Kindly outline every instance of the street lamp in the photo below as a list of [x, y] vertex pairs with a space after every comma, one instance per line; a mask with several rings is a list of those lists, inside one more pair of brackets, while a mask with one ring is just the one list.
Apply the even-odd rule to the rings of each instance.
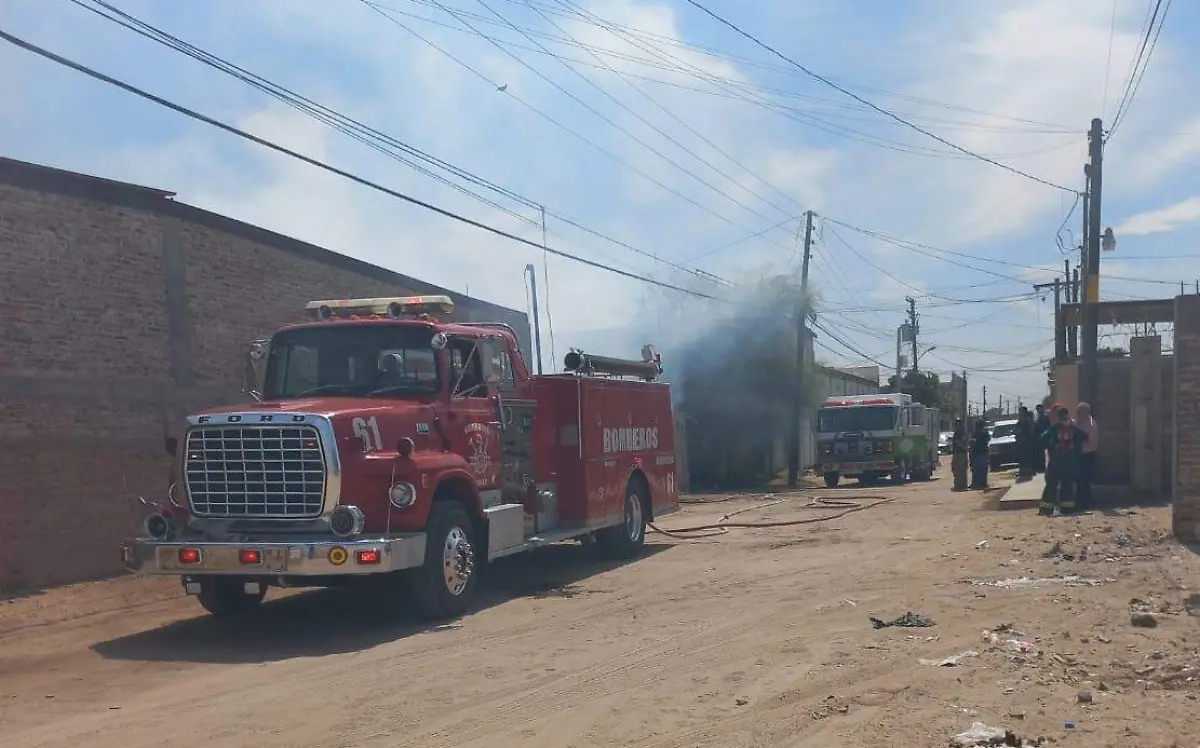
[[1110, 227], [1105, 229], [1101, 237], [1101, 249], [1106, 252], [1111, 252], [1116, 250], [1116, 240], [1112, 228]]

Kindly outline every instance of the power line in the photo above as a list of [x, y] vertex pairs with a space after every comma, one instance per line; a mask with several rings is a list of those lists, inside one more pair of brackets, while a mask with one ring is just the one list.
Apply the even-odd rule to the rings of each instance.
[[[1135, 98], [1150, 62], [1169, 9], [1171, 4], [1171, 0], [1156, 0], [1151, 16], [1130, 76], [1108, 132], [1103, 141], [1106, 144], [1124, 119]], [[1154, 26], [1157, 17], [1158, 25]]]
[[[502, 0], [511, 4], [521, 4], [551, 15], [581, 20], [592, 25], [599, 25], [651, 43], [659, 43], [722, 60], [792, 76], [800, 77], [792, 67], [764, 61], [609, 21], [601, 21], [593, 14], [572, 2], [558, 0], [562, 8], [552, 7], [536, 0]], [[1023, 129], [1018, 132], [1069, 133], [1076, 132], [1077, 128], [986, 111], [868, 86], [844, 84], [848, 88], [870, 92], [927, 106], [1035, 126], [1045, 129], [1033, 131]], [[593, 50], [599, 54], [653, 67], [659, 67], [645, 59], [581, 43], [573, 44], [555, 36], [526, 27], [521, 28], [540, 38]], [[868, 111], [865, 107], [782, 90], [769, 89], [744, 82], [724, 79], [729, 82], [823, 103], [836, 107]], [[455, 31], [468, 31], [373, 0], [371, 5]], [[961, 125], [988, 130], [1011, 131], [1004, 128], [957, 120], [949, 120], [911, 115], [909, 119], [921, 119], [948, 125]], [[481, 15], [460, 11], [465, 15], [482, 23], [496, 26], [500, 24]], [[409, 0], [415, 4], [433, 7], [435, 0]]]
[[68, 0], [76, 5], [126, 29], [229, 75], [387, 156], [399, 161], [432, 178], [526, 223], [537, 225], [536, 221], [515, 212], [436, 173], [389, 149], [393, 148], [469, 182], [549, 215], [557, 220], [592, 236], [678, 270], [727, 286], [734, 286], [732, 282], [706, 271], [685, 267], [587, 226], [567, 216], [547, 208], [543, 204], [476, 175], [354, 119], [191, 44], [129, 14], [102, 0], [89, 0], [104, 10], [86, 4], [85, 0]]
[[509, 240], [598, 269], [689, 295], [717, 301], [724, 301], [715, 296], [688, 289], [571, 254], [519, 236], [390, 188], [275, 143], [150, 93], [0, 30], [0, 39], [39, 56], [135, 95], [143, 99], [261, 146], [293, 158], [382, 193]]
[[[729, 79], [705, 72], [661, 50], [653, 50], [627, 36], [626, 41], [651, 53], [661, 60], [669, 57], [679, 64], [659, 64], [645, 58], [604, 49], [590, 44], [574, 44], [562, 38], [522, 26], [515, 26], [523, 35], [534, 36], [583, 49], [594, 55], [601, 55], [706, 81], [721, 90], [713, 91], [628, 72], [619, 73], [624, 77], [653, 83], [678, 89], [750, 103], [819, 131], [895, 152], [956, 160], [972, 158], [953, 151], [915, 146], [877, 136], [830, 122], [825, 117], [877, 122], [877, 118], [868, 118], [823, 111], [822, 116], [747, 93], [751, 91], [760, 91], [780, 96], [809, 100], [838, 108], [869, 111], [864, 108], [754, 83]], [[362, 0], [384, 15], [399, 14], [453, 31], [470, 34], [496, 45], [557, 57], [573, 65], [614, 72], [607, 66], [559, 55], [543, 46], [528, 46], [487, 35], [470, 25], [464, 28], [368, 0]], [[600, 19], [589, 12], [581, 10], [576, 16], [588, 16], [590, 24], [612, 31], [626, 28]], [[990, 155], [1001, 158], [1037, 155], [1071, 146], [1072, 142], [1030, 152]], [[482, 23], [501, 25], [497, 21], [456, 9], [456, 16], [469, 17]], [[1074, 131], [1070, 129], [1046, 129], [1029, 133], [1064, 134]], [[995, 132], [1013, 132], [1003, 128], [972, 125], [973, 129]], [[919, 118], [932, 122], [956, 122], [926, 117]], [[433, 5], [437, 0], [411, 0]], [[505, 0], [509, 2], [524, 2], [524, 0]], [[740, 94], [732, 89], [743, 89]], [[887, 120], [888, 125], [898, 124]]]
[[696, 0], [685, 0], [690, 4], [750, 41], [775, 55], [803, 72], [810, 77], [887, 117], [943, 144], [963, 154], [1039, 183], [1056, 189], [1073, 193], [1077, 191], [1033, 175], [965, 148], [923, 128], [875, 104], [805, 67], [706, 7]]
[[[543, 81], [580, 105], [641, 146], [691, 178], [724, 198], [748, 211], [765, 218], [761, 213], [723, 192], [709, 182], [664, 154], [653, 146], [553, 80], [499, 43], [491, 42], [495, 47]], [[749, 229], [684, 194], [656, 180], [630, 165], [636, 172], [654, 181], [664, 188], [729, 224], [745, 230]], [[464, 25], [473, 28], [470, 23], [459, 18], [456, 12], [435, 0], [431, 0], [443, 11], [459, 19]], [[360, 0], [375, 12], [381, 12], [366, 0]], [[585, 138], [586, 142], [598, 148], [595, 144]], [[579, 137], [578, 133], [571, 132]]]

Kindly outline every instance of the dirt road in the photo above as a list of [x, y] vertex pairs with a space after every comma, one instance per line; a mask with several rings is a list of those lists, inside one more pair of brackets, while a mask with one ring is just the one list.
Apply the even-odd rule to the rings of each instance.
[[[484, 603], [476, 613], [443, 627], [421, 628], [385, 598], [335, 591], [277, 596], [254, 619], [234, 624], [203, 617], [172, 581], [125, 578], [0, 602], [0, 745], [24, 748], [193, 746], [250, 747], [548, 747], [940, 746], [976, 721], [1079, 746], [1193, 746], [1200, 740], [1200, 620], [1187, 611], [1200, 560], [1167, 538], [1168, 509], [1149, 509], [1054, 519], [986, 510], [978, 494], [951, 494], [945, 481], [871, 490], [897, 501], [829, 522], [774, 529], [742, 530], [689, 543], [652, 535], [645, 558], [623, 566], [604, 566], [573, 545], [495, 567]], [[661, 523], [674, 528], [754, 505], [736, 520], [788, 519], [831, 511], [799, 508], [814, 494], [849, 498], [866, 493], [853, 488], [810, 493], [777, 505], [759, 497], [694, 507]], [[873, 629], [868, 616], [889, 620], [911, 611], [933, 618], [933, 627]], [[1131, 625], [1132, 607], [1153, 612], [1154, 628]], [[967, 583], [1021, 578], [1036, 580], [1000, 586]], [[965, 652], [954, 667], [929, 663]]]

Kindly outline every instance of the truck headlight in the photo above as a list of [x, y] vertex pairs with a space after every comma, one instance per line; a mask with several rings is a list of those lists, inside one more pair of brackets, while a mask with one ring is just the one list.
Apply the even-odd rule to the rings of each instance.
[[334, 509], [329, 518], [330, 530], [339, 537], [348, 537], [361, 534], [365, 524], [365, 516], [361, 510], [354, 506], [346, 505], [340, 505]]
[[172, 518], [162, 513], [156, 513], [148, 516], [144, 521], [143, 528], [147, 536], [155, 540], [164, 540], [170, 537], [173, 533], [174, 528]]
[[412, 505], [416, 498], [416, 489], [414, 485], [410, 483], [401, 482], [393, 485], [390, 490], [390, 500], [393, 506], [397, 508], [403, 509]]

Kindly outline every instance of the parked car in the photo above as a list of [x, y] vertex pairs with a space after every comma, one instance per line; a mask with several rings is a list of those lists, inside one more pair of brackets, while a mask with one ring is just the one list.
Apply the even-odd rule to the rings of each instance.
[[950, 454], [952, 445], [953, 432], [946, 431], [940, 433], [938, 439], [938, 450], [939, 454]]
[[1018, 464], [1020, 459], [1017, 449], [1016, 440], [1018, 421], [1015, 419], [998, 421], [990, 428], [991, 436], [989, 448], [989, 461], [991, 470], [997, 470], [1006, 465]]

